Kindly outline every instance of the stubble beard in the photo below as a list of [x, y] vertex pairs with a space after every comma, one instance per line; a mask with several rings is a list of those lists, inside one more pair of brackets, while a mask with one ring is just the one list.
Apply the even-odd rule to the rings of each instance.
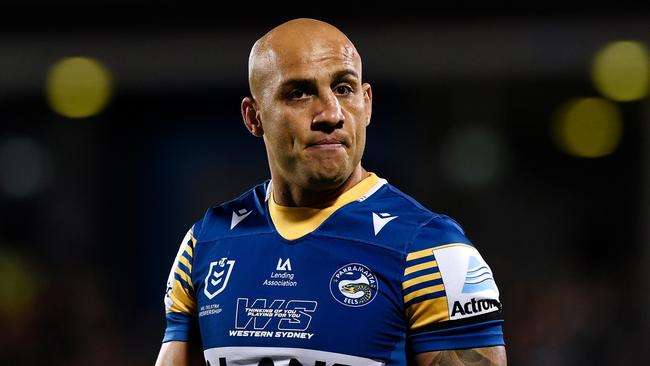
[[347, 160], [337, 161], [332, 161], [332, 159], [327, 159], [326, 161], [316, 162], [311, 162], [311, 166], [307, 165], [302, 167], [300, 174], [303, 178], [304, 184], [305, 187], [315, 191], [334, 189], [342, 185], [349, 177], [353, 173], [353, 168]]

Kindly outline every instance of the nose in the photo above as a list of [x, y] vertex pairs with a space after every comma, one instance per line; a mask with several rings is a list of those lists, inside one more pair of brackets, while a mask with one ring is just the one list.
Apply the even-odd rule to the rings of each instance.
[[344, 122], [344, 116], [338, 99], [331, 90], [328, 93], [322, 94], [317, 100], [315, 112], [312, 121], [312, 128], [318, 130], [327, 130], [331, 131], [338, 128], [341, 128]]

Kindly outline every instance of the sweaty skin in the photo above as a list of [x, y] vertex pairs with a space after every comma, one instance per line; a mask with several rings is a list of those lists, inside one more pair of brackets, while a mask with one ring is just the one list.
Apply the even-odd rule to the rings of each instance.
[[365, 146], [365, 129], [370, 121], [372, 96], [370, 85], [361, 81], [362, 71], [361, 59], [356, 49], [347, 37], [336, 28], [326, 23], [309, 19], [297, 19], [276, 27], [255, 43], [249, 58], [249, 83], [251, 96], [243, 99], [241, 109], [245, 124], [251, 133], [264, 139], [272, 178], [274, 199], [279, 205], [320, 207], [325, 205], [368, 175], [360, 164]]

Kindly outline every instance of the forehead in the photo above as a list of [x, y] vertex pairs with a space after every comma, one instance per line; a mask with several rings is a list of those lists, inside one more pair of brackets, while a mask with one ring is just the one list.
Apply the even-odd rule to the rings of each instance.
[[290, 42], [274, 49], [272, 53], [272, 62], [274, 66], [275, 77], [270, 78], [278, 84], [288, 79], [303, 78], [317, 79], [331, 75], [338, 71], [349, 69], [354, 70], [360, 77], [361, 73], [361, 62], [355, 48], [348, 42], [335, 39], [313, 39], [306, 42]]

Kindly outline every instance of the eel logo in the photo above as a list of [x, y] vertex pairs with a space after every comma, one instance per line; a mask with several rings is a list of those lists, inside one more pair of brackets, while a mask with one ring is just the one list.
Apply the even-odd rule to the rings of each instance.
[[204, 293], [209, 299], [213, 299], [218, 294], [225, 290], [227, 284], [230, 278], [231, 273], [235, 263], [235, 260], [229, 260], [225, 257], [216, 262], [211, 262], [205, 281]]
[[330, 292], [336, 301], [346, 306], [354, 307], [358, 307], [366, 305], [374, 299], [377, 293], [378, 283], [375, 275], [369, 268], [362, 264], [356, 263], [352, 263], [344, 266], [335, 271], [330, 280]]

